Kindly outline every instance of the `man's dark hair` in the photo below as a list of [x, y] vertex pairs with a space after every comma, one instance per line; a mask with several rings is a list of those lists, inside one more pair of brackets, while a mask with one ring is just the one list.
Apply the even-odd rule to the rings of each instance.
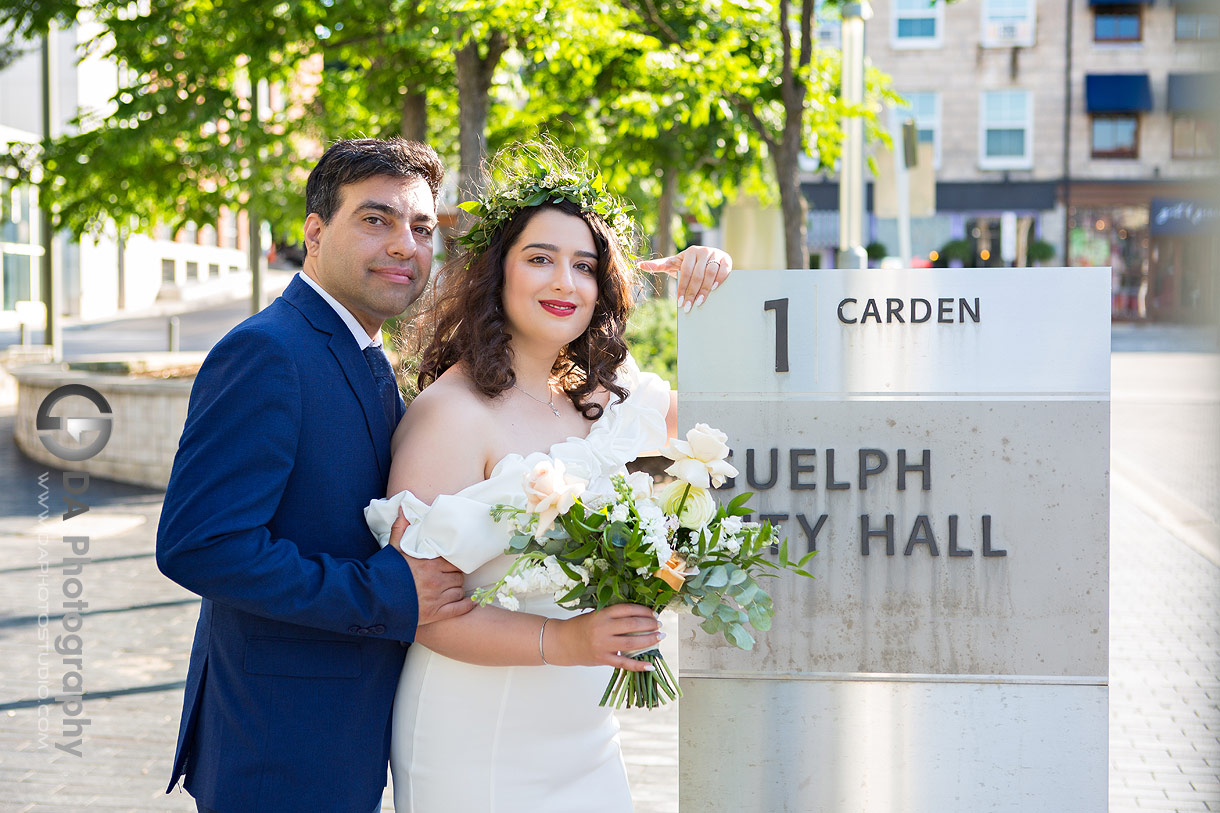
[[396, 137], [388, 139], [356, 139], [336, 141], [324, 154], [309, 175], [306, 186], [306, 214], [317, 212], [324, 223], [329, 223], [341, 204], [342, 187], [376, 176], [388, 176], [402, 178], [420, 178], [428, 184], [435, 201], [438, 197], [444, 171], [437, 153], [426, 144]]

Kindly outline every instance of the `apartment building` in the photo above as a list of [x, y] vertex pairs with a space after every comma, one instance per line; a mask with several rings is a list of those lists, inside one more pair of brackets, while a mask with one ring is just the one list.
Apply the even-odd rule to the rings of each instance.
[[[1220, 312], [1216, 203], [1215, 83], [1220, 41], [1220, 6], [1200, 0], [1113, 3], [1109, 0], [980, 0], [974, 3], [930, 4], [925, 0], [878, 0], [866, 28], [866, 53], [870, 63], [887, 74], [908, 105], [896, 117], [912, 119], [934, 165], [935, 211], [911, 218], [912, 255], [942, 263], [982, 267], [1032, 263], [1042, 252], [1054, 254], [1044, 264], [1113, 265], [1115, 317], [1190, 320]], [[837, 182], [822, 176], [804, 184], [811, 210], [811, 251], [826, 254], [837, 242]], [[897, 254], [897, 220], [874, 214], [894, 206], [875, 206], [869, 189], [869, 237]], [[833, 44], [833, 27], [823, 29], [823, 42]], [[888, 195], [893, 184], [874, 184]]]

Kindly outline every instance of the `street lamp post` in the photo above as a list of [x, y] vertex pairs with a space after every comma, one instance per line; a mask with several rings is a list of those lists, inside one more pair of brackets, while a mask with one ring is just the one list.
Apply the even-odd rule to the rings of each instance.
[[[40, 236], [43, 246], [40, 274], [41, 297], [45, 307], [44, 344], [50, 346], [53, 359], [57, 361], [62, 358], [62, 325], [60, 315], [62, 304], [62, 277], [49, 200], [51, 196], [42, 194], [40, 189]], [[55, 62], [57, 58], [54, 39], [58, 30], [51, 24], [43, 37], [41, 45], [41, 82], [42, 120], [44, 143], [50, 143], [55, 135], [58, 111], [57, 73]]]
[[[839, 221], [840, 227], [840, 267], [867, 268], [867, 254], [863, 246], [864, 188], [863, 122], [858, 114], [848, 114], [843, 119], [843, 145], [840, 157], [839, 187], [840, 203]], [[858, 108], [864, 102], [864, 24], [872, 15], [871, 8], [867, 2], [852, 2], [844, 5], [842, 11], [842, 43], [841, 60], [842, 80], [841, 97], [844, 103]]]

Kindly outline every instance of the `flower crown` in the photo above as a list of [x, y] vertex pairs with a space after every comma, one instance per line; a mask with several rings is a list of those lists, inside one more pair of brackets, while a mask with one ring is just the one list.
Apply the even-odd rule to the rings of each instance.
[[569, 155], [549, 140], [527, 142], [500, 150], [488, 167], [486, 188], [478, 200], [465, 202], [458, 206], [478, 219], [466, 234], [458, 238], [458, 243], [473, 254], [487, 249], [495, 233], [521, 209], [566, 200], [599, 217], [615, 234], [623, 251], [630, 254], [634, 247], [635, 223], [628, 213], [635, 207], [610, 193], [599, 171]]

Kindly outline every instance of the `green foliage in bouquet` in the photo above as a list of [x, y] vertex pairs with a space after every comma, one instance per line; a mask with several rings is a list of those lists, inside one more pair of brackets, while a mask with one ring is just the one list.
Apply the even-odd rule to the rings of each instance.
[[[778, 541], [770, 523], [746, 523], [741, 518], [750, 514], [748, 493], [739, 495], [697, 524], [688, 521], [683, 510], [692, 496], [714, 505], [707, 490], [680, 483], [680, 498], [675, 494], [676, 510], [661, 512], [651, 496], [642, 497], [622, 475], [612, 478], [616, 496], [605, 504], [592, 507], [577, 499], [555, 518], [555, 526], [539, 531], [539, 515], [506, 504], [491, 509], [494, 519], [511, 522], [516, 530], [505, 553], [519, 555], [501, 581], [475, 592], [475, 600], [484, 604], [497, 600], [515, 605], [514, 588], [554, 589], [556, 603], [568, 609], [599, 609], [621, 603], [635, 603], [658, 610], [683, 605], [700, 620], [703, 631], [721, 635], [733, 645], [749, 651], [756, 641], [745, 625], [759, 631], [769, 630], [774, 612], [772, 599], [757, 581], [784, 569], [812, 578], [805, 568], [814, 551], [797, 561], [790, 559], [786, 540]], [[652, 673], [615, 670], [600, 705], [653, 708], [681, 695], [676, 679], [656, 648], [631, 655], [654, 665]], [[682, 571], [670, 570], [670, 579], [665, 578], [665, 558]], [[773, 548], [779, 553], [776, 562], [766, 557]]]

